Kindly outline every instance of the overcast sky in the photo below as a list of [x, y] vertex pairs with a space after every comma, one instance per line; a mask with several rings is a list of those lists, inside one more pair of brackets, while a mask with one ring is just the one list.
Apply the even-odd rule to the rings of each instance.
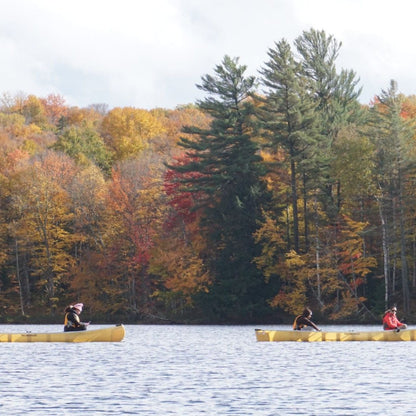
[[138, 108], [174, 108], [178, 105], [193, 103], [203, 95], [195, 86], [204, 74], [210, 73], [226, 54], [240, 59], [240, 63], [248, 66], [248, 73], [258, 75], [258, 71], [267, 59], [267, 51], [283, 38], [291, 43], [306, 30], [313, 28], [333, 35], [342, 45], [337, 67], [356, 71], [363, 89], [360, 101], [366, 104], [383, 89], [387, 89], [391, 79], [397, 80], [400, 91], [407, 95], [416, 94], [416, 51], [414, 31], [416, 0], [403, 0], [396, 2], [389, 0], [72, 0], [0, 0], [0, 94], [7, 93], [14, 95], [21, 92], [44, 97], [51, 93], [63, 95], [67, 104], [82, 107], [98, 103], [108, 104], [110, 108], [131, 106]]

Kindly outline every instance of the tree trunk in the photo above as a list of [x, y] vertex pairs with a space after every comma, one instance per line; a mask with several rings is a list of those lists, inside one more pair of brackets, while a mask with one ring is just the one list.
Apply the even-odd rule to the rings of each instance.
[[294, 246], [294, 250], [299, 254], [299, 233], [298, 212], [298, 208], [297, 206], [298, 202], [296, 176], [296, 168], [295, 161], [291, 157], [291, 187], [292, 199], [293, 221], [293, 226]]
[[308, 222], [307, 201], [306, 177], [306, 176], [304, 172], [303, 177], [303, 202], [304, 230], [305, 248], [305, 252], [308, 252], [309, 248], [309, 232], [308, 228], [309, 226]]
[[378, 198], [379, 211], [382, 233], [382, 242], [383, 256], [383, 260], [384, 266], [383, 264], [384, 276], [385, 287], [384, 304], [386, 310], [389, 305], [389, 293], [390, 289], [389, 284], [389, 253], [387, 239], [387, 228], [386, 223], [383, 212], [382, 205], [382, 198]]
[[406, 240], [405, 236], [404, 215], [404, 208], [402, 190], [402, 181], [400, 180], [401, 176], [399, 170], [399, 209], [400, 215], [399, 219], [400, 233], [401, 271], [402, 285], [403, 305], [403, 309], [404, 313], [408, 313], [410, 309], [410, 300], [408, 280], [408, 270], [406, 254]]
[[16, 270], [16, 275], [19, 287], [20, 307], [22, 316], [25, 316], [24, 302], [23, 287], [20, 276], [19, 254], [18, 249], [18, 241], [16, 237], [15, 240], [15, 250]]
[[315, 257], [316, 264], [317, 286], [317, 299], [320, 305], [323, 306], [323, 303], [321, 297], [321, 277], [320, 272], [321, 274], [320, 267], [320, 250], [319, 231], [318, 214], [317, 205], [317, 201], [316, 196], [314, 201], [315, 213], [315, 248], [316, 252]]

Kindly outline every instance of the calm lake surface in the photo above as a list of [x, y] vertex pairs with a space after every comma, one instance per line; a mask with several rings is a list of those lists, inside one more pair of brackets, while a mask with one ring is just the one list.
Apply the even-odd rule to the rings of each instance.
[[[267, 329], [288, 329], [282, 326], [158, 326], [126, 325], [126, 338], [120, 343], [1, 343], [0, 415], [75, 415], [79, 416], [100, 415], [254, 415], [258, 416], [269, 415], [410, 415], [416, 413], [416, 342], [349, 342], [296, 343], [257, 342], [254, 331], [256, 327]], [[62, 330], [62, 325], [0, 325], [0, 332], [53, 332]], [[321, 326], [325, 330], [352, 330], [348, 327]], [[381, 327], [357, 327], [356, 330], [377, 329]]]

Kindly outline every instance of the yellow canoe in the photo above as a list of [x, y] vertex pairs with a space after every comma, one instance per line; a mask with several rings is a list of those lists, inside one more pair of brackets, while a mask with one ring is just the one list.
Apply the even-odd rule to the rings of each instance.
[[124, 325], [120, 324], [112, 327], [80, 331], [47, 333], [33, 333], [29, 332], [23, 333], [0, 333], [0, 342], [119, 342], [124, 338], [125, 332]]
[[257, 341], [266, 341], [285, 342], [289, 341], [308, 342], [337, 341], [416, 341], [416, 329], [412, 329], [400, 330], [399, 332], [393, 331], [353, 331], [345, 332], [315, 331], [311, 332], [307, 331], [283, 330], [269, 330], [255, 329]]

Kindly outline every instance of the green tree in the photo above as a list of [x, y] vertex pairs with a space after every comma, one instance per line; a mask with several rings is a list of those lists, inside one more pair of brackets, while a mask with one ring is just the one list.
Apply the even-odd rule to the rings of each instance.
[[295, 40], [295, 45], [300, 57], [302, 69], [308, 81], [307, 90], [311, 97], [316, 103], [318, 124], [320, 128], [321, 138], [317, 155], [320, 155], [319, 168], [317, 172], [317, 180], [322, 191], [320, 200], [325, 204], [325, 210], [332, 221], [339, 213], [341, 200], [340, 191], [340, 183], [333, 180], [330, 175], [330, 169], [332, 162], [332, 147], [341, 129], [352, 124], [362, 123], [362, 116], [361, 107], [358, 101], [361, 90], [358, 86], [359, 80], [354, 71], [342, 69], [338, 71], [336, 67], [336, 63], [342, 43], [338, 42], [332, 35], [328, 35], [323, 31], [318, 31], [314, 29], [305, 32]]
[[106, 147], [104, 141], [95, 130], [89, 127], [78, 127], [75, 126], [66, 128], [59, 136], [57, 140], [52, 147], [55, 150], [62, 151], [72, 158], [78, 163], [82, 165], [87, 165], [92, 162], [102, 169], [102, 171], [108, 175], [110, 174], [112, 157], [111, 153]]
[[[305, 188], [310, 176], [312, 161], [319, 137], [317, 133], [315, 111], [315, 106], [307, 94], [306, 80], [301, 71], [301, 66], [294, 58], [290, 46], [286, 41], [282, 40], [275, 45], [275, 49], [270, 49], [268, 53], [269, 59], [261, 71], [262, 76], [262, 83], [266, 88], [266, 98], [262, 100], [264, 104], [257, 113], [264, 123], [264, 127], [269, 133], [270, 138], [267, 145], [273, 148], [276, 153], [283, 148], [286, 163], [289, 168], [290, 175], [291, 203], [293, 219], [293, 249], [299, 253], [299, 217], [298, 212], [299, 188], [298, 182], [300, 174]], [[307, 230], [305, 226], [305, 241], [307, 238]], [[304, 191], [304, 199], [306, 208], [306, 195]], [[305, 224], [307, 215], [305, 211]]]
[[406, 249], [406, 245], [410, 228], [408, 221], [409, 213], [407, 206], [410, 202], [406, 200], [406, 183], [411, 180], [415, 173], [415, 157], [413, 137], [414, 127], [401, 116], [403, 100], [403, 96], [398, 94], [396, 81], [391, 81], [390, 88], [382, 92], [372, 110], [372, 128], [370, 133], [376, 150], [375, 156], [376, 170], [376, 176], [378, 192], [376, 196], [378, 202], [382, 235], [383, 258], [384, 264], [385, 298], [386, 307], [394, 298], [397, 283], [394, 272], [396, 261], [400, 265], [403, 308], [405, 312], [409, 312], [410, 302], [410, 297], [408, 281], [408, 263]]
[[206, 98], [198, 103], [201, 109], [213, 118], [209, 128], [205, 129], [190, 127], [184, 129], [185, 133], [191, 134], [193, 138], [182, 138], [180, 143], [192, 158], [190, 163], [174, 167], [180, 172], [195, 172], [199, 174], [184, 176], [185, 191], [198, 192], [202, 194], [198, 208], [202, 208], [201, 225], [207, 239], [210, 252], [205, 254], [208, 268], [214, 279], [208, 293], [202, 291], [198, 300], [204, 309], [206, 314], [213, 319], [226, 321], [251, 320], [264, 309], [264, 279], [253, 263], [253, 258], [260, 253], [253, 236], [261, 215], [261, 205], [267, 196], [261, 179], [263, 173], [260, 157], [257, 152], [258, 147], [252, 139], [253, 135], [252, 121], [253, 113], [253, 105], [249, 98], [255, 86], [255, 77], [245, 76], [246, 66], [239, 64], [239, 59], [225, 56], [221, 64], [216, 66], [214, 75], [206, 75], [202, 77], [202, 83], [197, 87], [207, 94]]
[[358, 87], [359, 79], [354, 71], [342, 69], [339, 73], [336, 67], [336, 63], [342, 43], [337, 41], [332, 35], [328, 35], [323, 31], [318, 31], [314, 29], [305, 32], [295, 40], [295, 46], [301, 58], [302, 69], [308, 80], [308, 89], [313, 99], [317, 101], [317, 106], [320, 111], [320, 124], [324, 135], [333, 141], [341, 128], [357, 121], [357, 117], [360, 113], [360, 106], [357, 100], [362, 90]]

